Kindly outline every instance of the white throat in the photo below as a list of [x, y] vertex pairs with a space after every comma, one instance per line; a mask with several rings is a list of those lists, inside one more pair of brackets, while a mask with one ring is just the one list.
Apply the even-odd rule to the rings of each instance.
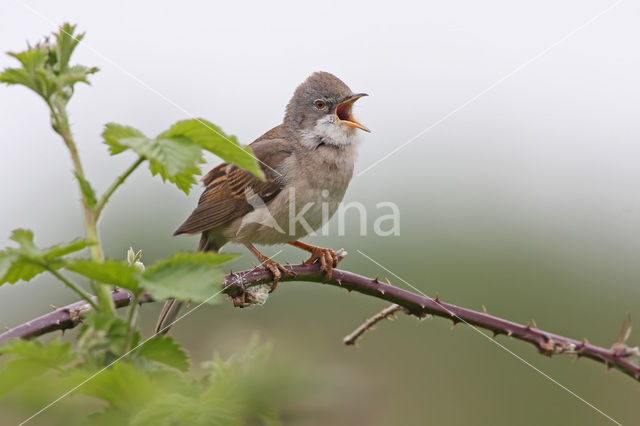
[[356, 144], [359, 140], [359, 136], [356, 129], [340, 123], [334, 115], [328, 115], [317, 120], [315, 127], [310, 131], [303, 132], [301, 142], [306, 146], [310, 148], [315, 148], [320, 143], [331, 145], [338, 147], [344, 147]]

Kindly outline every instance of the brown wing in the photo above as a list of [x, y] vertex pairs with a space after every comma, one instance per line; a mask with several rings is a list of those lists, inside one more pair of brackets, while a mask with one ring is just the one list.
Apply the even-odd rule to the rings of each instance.
[[263, 182], [253, 175], [231, 164], [223, 163], [213, 169], [202, 178], [205, 189], [196, 208], [182, 225], [175, 231], [174, 235], [199, 233], [218, 227], [251, 211], [253, 207], [247, 202], [247, 189], [251, 189], [256, 194], [266, 203], [275, 197], [281, 190], [285, 183], [283, 177], [277, 170], [284, 159], [291, 155], [291, 151], [288, 147], [287, 139], [281, 137], [283, 130], [279, 126], [266, 134], [251, 144], [254, 153], [261, 162], [261, 166], [266, 178]]

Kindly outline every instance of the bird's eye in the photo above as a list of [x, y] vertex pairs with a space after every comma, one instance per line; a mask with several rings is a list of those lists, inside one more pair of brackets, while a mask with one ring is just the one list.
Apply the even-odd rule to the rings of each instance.
[[326, 108], [326, 102], [320, 99], [314, 101], [314, 105], [318, 110], [322, 110]]

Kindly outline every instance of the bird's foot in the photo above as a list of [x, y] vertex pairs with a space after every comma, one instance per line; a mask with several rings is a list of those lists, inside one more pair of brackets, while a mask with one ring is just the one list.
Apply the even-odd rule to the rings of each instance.
[[296, 274], [291, 270], [286, 268], [278, 262], [268, 257], [264, 256], [264, 259], [259, 259], [263, 267], [267, 269], [273, 274], [274, 280], [271, 285], [270, 292], [271, 293], [275, 290], [281, 278], [283, 273], [289, 276], [295, 276]]
[[321, 270], [326, 273], [327, 278], [330, 279], [332, 278], [333, 268], [337, 267], [340, 257], [334, 250], [327, 248], [323, 248], [314, 246], [310, 246], [308, 250], [311, 253], [311, 257], [304, 262], [306, 264], [312, 264], [319, 261], [321, 266]]
[[273, 282], [270, 289], [270, 293], [275, 290], [279, 281], [282, 277], [282, 273], [283, 273], [289, 276], [295, 276], [296, 274], [279, 263], [261, 253], [253, 244], [245, 243], [245, 245], [256, 257], [259, 260], [260, 264], [271, 272], [274, 278]]

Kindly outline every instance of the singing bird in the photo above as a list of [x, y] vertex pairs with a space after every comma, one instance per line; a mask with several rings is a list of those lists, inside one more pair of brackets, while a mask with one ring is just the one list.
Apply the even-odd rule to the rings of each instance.
[[[339, 259], [333, 250], [305, 244], [298, 239], [320, 228], [335, 212], [345, 193], [352, 176], [357, 153], [358, 129], [369, 132], [368, 128], [355, 120], [352, 111], [353, 102], [368, 94], [352, 92], [344, 82], [328, 72], [316, 72], [298, 86], [286, 108], [283, 122], [254, 141], [250, 146], [266, 178], [262, 180], [232, 164], [223, 163], [209, 171], [202, 179], [205, 188], [195, 209], [174, 234], [201, 234], [198, 251], [217, 251], [227, 242], [243, 243], [273, 275], [272, 292], [283, 274], [292, 274], [289, 270], [260, 252], [254, 245], [290, 244], [311, 253], [306, 263], [320, 262], [322, 270], [330, 277]], [[182, 302], [168, 300], [163, 308], [156, 328], [156, 332], [166, 332], [178, 314]]]

